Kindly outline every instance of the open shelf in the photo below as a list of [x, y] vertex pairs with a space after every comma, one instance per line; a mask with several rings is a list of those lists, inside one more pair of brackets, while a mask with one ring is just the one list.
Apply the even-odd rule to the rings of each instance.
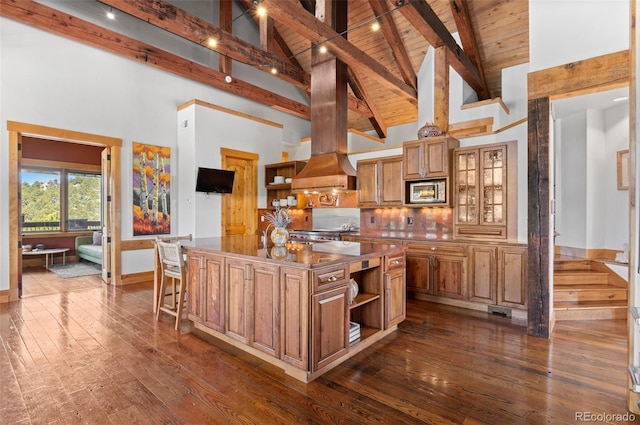
[[372, 327], [366, 326], [361, 324], [360, 333], [360, 337], [349, 344], [350, 348], [351, 347], [358, 344], [364, 340], [377, 333], [381, 331], [382, 330]]
[[356, 308], [380, 298], [380, 294], [366, 293], [362, 293], [357, 295], [354, 299], [352, 304], [350, 305], [350, 309]]

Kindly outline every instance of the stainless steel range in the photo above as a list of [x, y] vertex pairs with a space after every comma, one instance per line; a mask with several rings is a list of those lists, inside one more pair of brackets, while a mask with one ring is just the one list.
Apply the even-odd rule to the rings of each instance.
[[352, 233], [356, 230], [342, 229], [314, 229], [312, 230], [293, 230], [289, 231], [289, 236], [290, 240], [295, 241], [337, 241], [341, 240], [341, 235]]

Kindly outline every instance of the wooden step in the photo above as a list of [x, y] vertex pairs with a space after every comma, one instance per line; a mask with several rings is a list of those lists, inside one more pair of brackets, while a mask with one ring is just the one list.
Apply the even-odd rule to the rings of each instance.
[[571, 302], [554, 302], [554, 315], [556, 321], [573, 320], [595, 320], [618, 319], [623, 319], [627, 317], [627, 309], [628, 311], [627, 301], [616, 300], [607, 302], [597, 301]]
[[554, 260], [554, 271], [581, 270], [591, 270], [591, 260], [583, 259], [576, 260], [572, 259], [573, 260], [564, 259], [566, 260]]
[[564, 271], [554, 271], [553, 281], [554, 287], [564, 285], [574, 285], [578, 284], [583, 285], [587, 285], [591, 284], [598, 285], [606, 285], [608, 282], [608, 278], [609, 274], [605, 272], [599, 272], [587, 270], [568, 270]]
[[554, 288], [554, 303], [568, 301], [572, 302], [581, 301], [627, 301], [627, 289], [610, 285], [588, 284], [586, 285], [563, 285]]

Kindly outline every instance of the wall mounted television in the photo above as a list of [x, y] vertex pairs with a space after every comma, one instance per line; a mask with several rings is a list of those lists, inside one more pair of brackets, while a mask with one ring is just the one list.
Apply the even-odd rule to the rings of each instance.
[[216, 193], [231, 193], [233, 186], [235, 176], [235, 172], [230, 170], [212, 169], [210, 168], [198, 167], [195, 192]]

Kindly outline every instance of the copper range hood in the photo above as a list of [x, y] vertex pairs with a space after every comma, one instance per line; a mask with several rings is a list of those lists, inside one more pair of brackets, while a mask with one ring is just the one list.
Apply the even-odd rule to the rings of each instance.
[[347, 157], [347, 66], [341, 61], [327, 53], [321, 53], [314, 47], [312, 51], [311, 86], [311, 155], [307, 164], [292, 181], [292, 190], [298, 192], [318, 192], [336, 190], [341, 191], [356, 190], [356, 172]]

